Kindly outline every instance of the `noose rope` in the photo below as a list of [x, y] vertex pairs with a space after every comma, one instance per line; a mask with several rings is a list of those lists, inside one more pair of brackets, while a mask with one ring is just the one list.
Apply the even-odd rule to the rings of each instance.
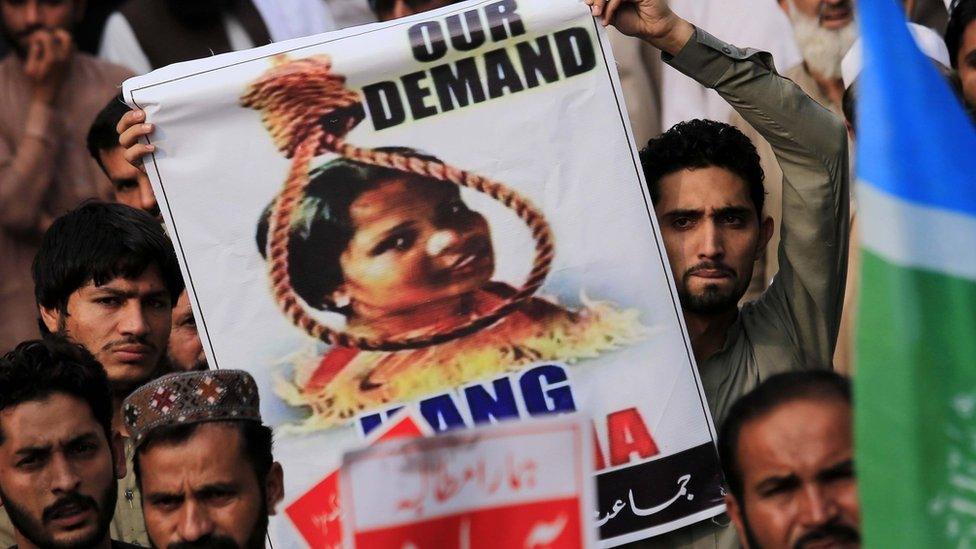
[[[553, 236], [546, 218], [528, 199], [501, 183], [443, 163], [397, 153], [357, 147], [345, 142], [344, 138], [365, 116], [358, 94], [346, 88], [344, 78], [331, 72], [331, 61], [328, 56], [316, 56], [292, 61], [283, 55], [275, 58], [275, 65], [249, 86], [241, 100], [243, 106], [261, 111], [263, 121], [278, 147], [292, 163], [287, 179], [273, 204], [269, 220], [267, 255], [273, 295], [277, 304], [289, 320], [313, 337], [329, 344], [369, 350], [393, 351], [431, 346], [470, 334], [490, 325], [512, 312], [541, 287], [550, 270], [554, 254]], [[354, 335], [325, 326], [305, 310], [306, 306], [293, 289], [289, 272], [289, 248], [291, 221], [296, 207], [301, 203], [310, 180], [309, 172], [312, 159], [326, 152], [333, 152], [350, 160], [451, 183], [489, 195], [516, 213], [528, 226], [536, 244], [533, 266], [524, 284], [507, 301], [488, 313], [445, 332], [418, 336], [387, 339]]]

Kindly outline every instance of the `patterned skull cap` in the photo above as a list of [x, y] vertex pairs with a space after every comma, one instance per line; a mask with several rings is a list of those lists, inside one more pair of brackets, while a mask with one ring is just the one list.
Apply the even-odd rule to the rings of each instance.
[[136, 448], [140, 445], [149, 433], [159, 427], [228, 420], [261, 421], [258, 390], [254, 379], [246, 372], [238, 370], [214, 370], [208, 371], [169, 374], [142, 386], [124, 400], [122, 408], [123, 420]]

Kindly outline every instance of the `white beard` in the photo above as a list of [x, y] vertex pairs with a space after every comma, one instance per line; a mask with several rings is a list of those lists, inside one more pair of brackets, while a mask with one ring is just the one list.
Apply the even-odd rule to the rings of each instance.
[[797, 10], [792, 0], [788, 0], [789, 13], [798, 47], [809, 70], [813, 73], [829, 79], [837, 79], [841, 77], [841, 61], [858, 37], [857, 26], [854, 20], [841, 29], [826, 29], [821, 27], [818, 19], [804, 15]]

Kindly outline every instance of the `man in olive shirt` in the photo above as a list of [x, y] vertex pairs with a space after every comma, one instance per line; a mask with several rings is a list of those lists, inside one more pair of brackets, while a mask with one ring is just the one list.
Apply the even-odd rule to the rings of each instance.
[[[770, 143], [783, 172], [783, 216], [779, 254], [779, 274], [761, 298], [738, 309], [736, 304], [748, 285], [753, 265], [770, 235], [773, 223], [762, 215], [761, 195], [754, 192], [763, 179], [747, 166], [759, 167], [754, 149], [743, 158], [717, 163], [710, 158], [715, 150], [742, 136], [733, 127], [718, 123], [696, 124], [668, 132], [641, 154], [701, 378], [715, 424], [720, 425], [734, 402], [772, 374], [792, 370], [830, 368], [842, 307], [848, 245], [848, 167], [846, 129], [842, 121], [802, 92], [793, 82], [776, 74], [770, 55], [729, 45], [696, 28], [672, 12], [663, 0], [585, 0], [602, 20], [661, 49], [664, 61], [707, 87], [714, 89]], [[737, 547], [738, 541], [727, 519], [702, 522], [667, 535], [638, 543], [643, 547]], [[682, 142], [689, 151], [684, 156], [663, 145]], [[685, 140], [671, 132], [692, 130]]]

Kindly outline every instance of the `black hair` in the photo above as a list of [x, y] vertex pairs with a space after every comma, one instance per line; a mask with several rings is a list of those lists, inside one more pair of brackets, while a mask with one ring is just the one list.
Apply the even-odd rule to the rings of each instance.
[[105, 167], [101, 159], [100, 152], [107, 151], [120, 147], [119, 142], [119, 136], [117, 132], [117, 125], [120, 119], [131, 109], [123, 102], [121, 94], [112, 98], [98, 114], [92, 124], [87, 135], [87, 148], [92, 157], [105, 172]]
[[966, 29], [976, 20], [976, 0], [954, 0], [951, 5], [949, 18], [944, 35], [944, 39], [948, 50], [952, 68], [958, 69], [958, 56], [961, 45], [962, 39]]
[[[242, 447], [245, 457], [255, 473], [259, 486], [264, 487], [274, 462], [273, 453], [273, 434], [272, 429], [255, 421], [228, 420], [206, 423], [219, 423], [237, 428], [240, 434]], [[155, 445], [176, 445], [188, 441], [203, 423], [192, 423], [159, 427], [148, 432], [136, 451], [133, 461], [134, 471], [136, 475], [137, 483], [141, 486], [140, 456]]]
[[647, 145], [640, 152], [640, 160], [653, 203], [657, 204], [660, 198], [660, 181], [663, 177], [681, 170], [714, 167], [724, 168], [741, 178], [747, 183], [750, 197], [761, 219], [765, 198], [764, 175], [756, 148], [750, 140], [734, 126], [710, 120], [695, 119], [678, 123], [661, 135], [648, 141]]
[[771, 376], [734, 403], [719, 432], [718, 441], [718, 449], [725, 478], [730, 492], [738, 501], [742, 501], [743, 487], [737, 454], [740, 434], [743, 427], [750, 422], [765, 416], [784, 404], [798, 400], [839, 401], [850, 405], [852, 400], [850, 383], [848, 379], [830, 370], [811, 370], [784, 373]]
[[[328, 309], [328, 298], [344, 280], [339, 260], [355, 231], [350, 215], [350, 206], [360, 195], [385, 181], [397, 178], [417, 179], [421, 176], [339, 157], [317, 168], [310, 175], [310, 181], [303, 199], [292, 216], [289, 245], [289, 273], [293, 289], [310, 306], [320, 310]], [[266, 258], [269, 223], [273, 202], [263, 211], [257, 227], [256, 241], [259, 252]], [[436, 158], [407, 148], [378, 148], [377, 151], [417, 157], [427, 161], [441, 162]], [[455, 188], [453, 184], [443, 183]]]
[[[105, 433], [107, 441], [111, 442], [112, 396], [107, 376], [101, 364], [85, 348], [55, 336], [50, 336], [43, 339], [22, 342], [0, 359], [0, 411], [28, 402], [44, 399], [55, 393], [62, 393], [84, 401], [90, 408], [93, 416]], [[4, 434], [0, 430], [0, 444], [4, 439]]]
[[32, 266], [36, 302], [42, 307], [67, 313], [67, 303], [71, 294], [90, 281], [97, 285], [102, 285], [117, 277], [136, 278], [152, 265], [156, 264], [174, 305], [184, 286], [174, 250], [160, 223], [146, 212], [121, 204], [89, 201], [55, 220], [44, 236]]

